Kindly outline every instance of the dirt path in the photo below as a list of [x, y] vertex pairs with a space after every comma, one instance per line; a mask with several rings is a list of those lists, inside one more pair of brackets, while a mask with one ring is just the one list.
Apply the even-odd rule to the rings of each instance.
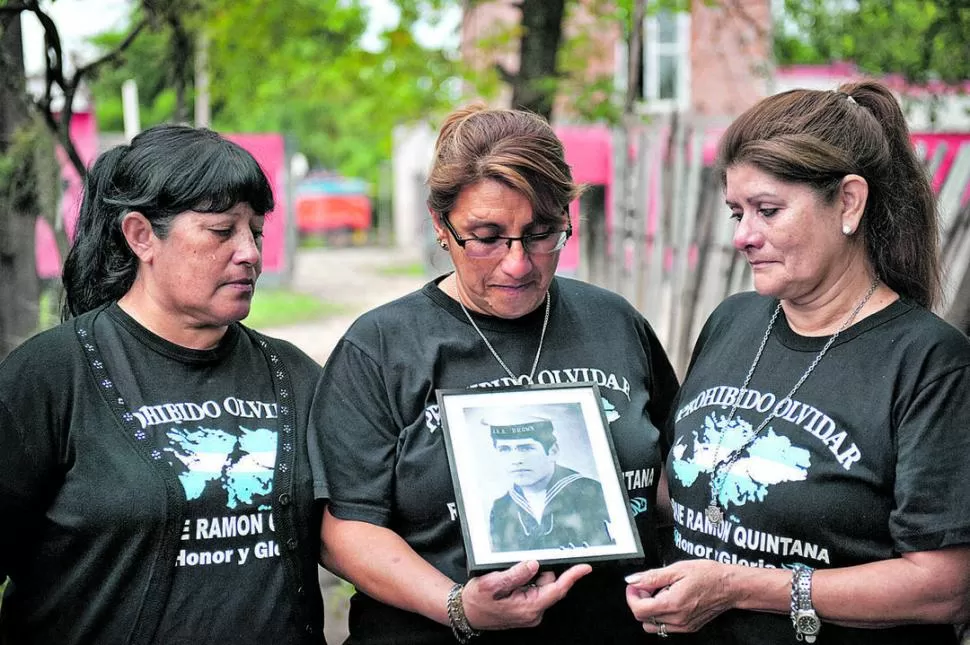
[[[260, 329], [266, 334], [292, 342], [320, 363], [324, 363], [341, 336], [355, 319], [365, 311], [420, 288], [429, 278], [408, 270], [421, 262], [420, 249], [406, 250], [366, 247], [303, 250], [298, 253], [291, 288], [346, 307], [347, 313], [310, 322]], [[326, 618], [325, 633], [329, 645], [339, 645], [347, 637], [347, 612], [349, 598], [352, 588], [321, 568], [320, 581], [324, 596]]]
[[369, 247], [301, 250], [297, 257], [291, 289], [312, 294], [323, 300], [345, 306], [347, 313], [301, 324], [260, 329], [265, 333], [294, 343], [322, 364], [339, 339], [356, 317], [365, 311], [419, 288], [428, 278], [408, 270], [421, 262], [420, 251]]

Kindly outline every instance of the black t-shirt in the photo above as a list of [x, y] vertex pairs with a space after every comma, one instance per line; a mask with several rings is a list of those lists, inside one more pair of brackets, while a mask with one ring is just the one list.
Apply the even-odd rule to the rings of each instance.
[[[210, 642], [261, 643], [273, 640], [285, 643], [299, 642], [298, 622], [291, 596], [287, 594], [272, 510], [278, 433], [279, 409], [271, 379], [256, 377], [267, 372], [266, 358], [236, 326], [230, 327], [220, 344], [212, 350], [193, 350], [175, 345], [146, 330], [117, 307], [110, 307], [95, 327], [109, 370], [145, 438], [156, 447], [152, 453], [175, 469], [186, 499], [184, 523], [169, 597], [155, 639], [163, 644]], [[274, 602], [256, 603], [239, 589], [255, 589]]]
[[[748, 566], [834, 568], [893, 558], [903, 553], [970, 543], [970, 500], [968, 496], [970, 441], [970, 341], [953, 327], [904, 299], [844, 330], [790, 401], [785, 398], [828, 339], [800, 336], [790, 329], [783, 314], [778, 317], [746, 392], [738, 394], [777, 301], [745, 293], [728, 299], [714, 312], [702, 332], [667, 430], [672, 447], [666, 463], [675, 518], [672, 558], [678, 560], [700, 557]], [[716, 619], [696, 636], [696, 643], [795, 643], [789, 616], [735, 611]], [[915, 626], [874, 630], [852, 629], [824, 623], [818, 642], [856, 644], [955, 643], [950, 626]], [[712, 465], [745, 443], [767, 414], [773, 418], [729, 470], [717, 498], [727, 517], [719, 526], [705, 520]], [[728, 419], [734, 401], [739, 401], [734, 419]]]
[[[435, 393], [436, 389], [510, 386], [510, 380], [456, 303], [431, 282], [421, 290], [363, 315], [339, 342], [327, 364], [314, 416], [318, 434], [310, 439], [311, 449], [323, 452], [330, 489], [330, 510], [337, 518], [369, 522], [396, 531], [422, 557], [455, 581], [467, 581], [466, 561]], [[659, 562], [653, 512], [660, 461], [659, 428], [666, 418], [677, 382], [663, 349], [643, 317], [618, 295], [574, 280], [555, 278], [551, 288], [551, 313], [534, 383], [547, 384], [592, 381], [599, 385], [609, 426], [649, 565]], [[551, 608], [538, 629], [486, 633], [478, 642], [555, 642], [642, 642], [644, 634], [626, 606], [623, 574], [638, 568], [601, 568], [580, 581], [562, 602]], [[351, 643], [453, 643], [449, 628], [357, 593], [352, 600], [350, 621]], [[544, 307], [517, 320], [507, 320], [471, 314], [509, 368], [527, 379], [538, 344]]]
[[[6, 523], [0, 531], [0, 578], [12, 577], [14, 590], [3, 599], [0, 641], [22, 644], [229, 642], [240, 645], [270, 642], [320, 642], [322, 605], [317, 578], [319, 515], [312, 497], [326, 498], [326, 483], [317, 467], [316, 489], [311, 486], [305, 436], [309, 407], [321, 367], [293, 346], [232, 325], [216, 349], [198, 352], [177, 347], [147, 332], [114, 305], [88, 313], [32, 338], [0, 364], [0, 514]], [[274, 446], [264, 434], [277, 434]]]

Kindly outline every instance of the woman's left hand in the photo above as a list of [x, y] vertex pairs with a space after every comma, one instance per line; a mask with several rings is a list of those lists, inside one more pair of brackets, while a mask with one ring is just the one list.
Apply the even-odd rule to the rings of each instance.
[[627, 602], [637, 620], [641, 622], [645, 631], [651, 633], [694, 632], [725, 611], [735, 606], [736, 600], [731, 582], [731, 566], [707, 560], [692, 560], [679, 562], [663, 568], [646, 571], [628, 576], [626, 595]]

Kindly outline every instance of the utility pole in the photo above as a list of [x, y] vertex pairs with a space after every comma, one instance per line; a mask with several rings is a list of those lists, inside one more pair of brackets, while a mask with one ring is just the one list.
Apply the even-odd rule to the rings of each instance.
[[195, 100], [195, 127], [209, 127], [210, 121], [209, 68], [208, 57], [209, 39], [207, 34], [203, 28], [198, 34], [195, 61], [195, 89], [196, 93]]

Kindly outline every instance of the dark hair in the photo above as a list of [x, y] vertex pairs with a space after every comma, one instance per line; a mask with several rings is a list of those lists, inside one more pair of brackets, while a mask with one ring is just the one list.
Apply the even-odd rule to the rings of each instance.
[[583, 188], [573, 182], [570, 168], [566, 162], [562, 143], [545, 120], [538, 115], [526, 111], [488, 108], [475, 104], [454, 111], [446, 118], [436, 141], [432, 165], [427, 182], [430, 192], [427, 203], [431, 210], [445, 217], [451, 212], [461, 189], [485, 179], [498, 181], [523, 194], [531, 203], [536, 223], [559, 225], [566, 219], [567, 206], [583, 192]]
[[207, 129], [176, 125], [161, 125], [147, 129], [135, 137], [130, 144], [117, 146], [100, 155], [87, 175], [73, 244], [64, 264], [63, 281], [66, 295], [61, 318], [67, 319], [121, 298], [133, 286], [139, 263], [123, 236], [120, 224], [127, 213], [137, 211], [146, 217], [158, 237], [165, 239], [175, 215], [188, 211], [215, 213], [225, 212], [237, 204], [246, 203], [259, 215], [273, 210], [274, 202], [269, 182], [253, 156], [240, 146]]
[[546, 434], [524, 434], [519, 437], [505, 436], [492, 436], [492, 441], [493, 447], [498, 448], [498, 442], [519, 439], [529, 439], [534, 440], [542, 446], [546, 455], [549, 455], [552, 448], [557, 445], [557, 440], [554, 435]]
[[809, 185], [830, 203], [836, 197], [843, 178], [850, 173], [860, 175], [868, 182], [869, 194], [860, 227], [868, 258], [877, 276], [895, 291], [929, 309], [940, 300], [941, 286], [938, 222], [934, 196], [926, 174], [914, 150], [906, 120], [895, 97], [888, 88], [878, 82], [868, 81], [840, 85], [838, 91], [792, 90], [765, 98], [733, 122], [720, 140], [718, 168], [723, 185], [728, 167], [747, 162], [779, 179]]

